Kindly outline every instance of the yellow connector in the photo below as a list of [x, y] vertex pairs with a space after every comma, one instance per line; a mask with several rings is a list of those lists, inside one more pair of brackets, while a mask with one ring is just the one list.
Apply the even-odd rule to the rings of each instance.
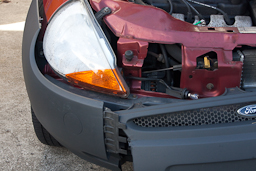
[[211, 66], [210, 65], [210, 61], [207, 56], [205, 57], [204, 58], [204, 68], [210, 68]]

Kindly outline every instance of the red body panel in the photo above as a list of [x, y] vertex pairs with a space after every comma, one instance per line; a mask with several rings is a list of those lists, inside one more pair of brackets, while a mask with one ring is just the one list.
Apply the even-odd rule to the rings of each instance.
[[[120, 38], [117, 44], [118, 50], [119, 66], [123, 67], [124, 74], [139, 77], [141, 76], [141, 69], [144, 59], [147, 54], [148, 43], [156, 43], [169, 44], [178, 43], [182, 44], [182, 63], [181, 88], [186, 88], [190, 91], [198, 94], [202, 97], [208, 97], [221, 95], [227, 88], [240, 86], [242, 67], [242, 62], [232, 60], [232, 50], [241, 45], [256, 46], [256, 34], [241, 34], [238, 29], [234, 27], [230, 28], [221, 27], [215, 28], [201, 27], [176, 19], [164, 11], [152, 6], [144, 6], [125, 1], [113, 0], [89, 0], [94, 10], [98, 11], [104, 7], [108, 7], [112, 9], [112, 14], [104, 17], [104, 21], [115, 35]], [[196, 69], [196, 58], [210, 51], [216, 52], [218, 61], [218, 69], [211, 71], [204, 69]], [[61, 4], [68, 0], [44, 0], [44, 5], [48, 21]], [[135, 90], [140, 92], [141, 82], [133, 79], [130, 84], [131, 91]], [[124, 57], [125, 50], [132, 50], [135, 55], [133, 61], [127, 61]], [[210, 90], [205, 87], [209, 83], [213, 84], [214, 88]]]
[[[181, 84], [181, 88], [187, 88], [193, 93], [199, 93], [201, 97], [209, 97], [221, 95], [225, 92], [225, 88], [238, 87], [240, 86], [241, 77], [242, 73], [242, 62], [238, 61], [232, 61], [232, 51], [225, 51], [222, 49], [200, 48], [190, 48], [184, 47], [183, 50], [182, 67]], [[197, 57], [207, 53], [212, 50], [217, 53], [218, 61], [218, 69], [212, 71], [204, 69], [196, 69], [197, 64], [196, 59]], [[214, 86], [210, 91], [207, 87], [207, 84], [211, 84]]]
[[[128, 39], [120, 38], [117, 43], [118, 54], [119, 60], [122, 64], [121, 65], [123, 69], [124, 75], [129, 76], [141, 77], [141, 69], [143, 65], [145, 59], [147, 55], [148, 42], [133, 40], [135, 39]], [[130, 80], [130, 87], [132, 87], [132, 90], [140, 90], [141, 88], [141, 81], [137, 80]], [[124, 53], [128, 50], [132, 50], [134, 55], [133, 59], [130, 61], [126, 60]]]
[[129, 2], [124, 1], [104, 0], [91, 0], [91, 4], [94, 10], [98, 11], [104, 7], [108, 7], [112, 9], [112, 14], [105, 17], [105, 21], [114, 34], [119, 37], [142, 40], [149, 42], [167, 44], [180, 43], [187, 47], [212, 48], [221, 48], [225, 50], [233, 50], [237, 45], [245, 44], [255, 46], [256, 44], [256, 34], [240, 34], [237, 28], [232, 27], [222, 28], [224, 27], [214, 28], [208, 29], [208, 27], [201, 27], [176, 19], [166, 12], [158, 8], [151, 6], [145, 6], [136, 4]]
[[[224, 28], [222, 27], [216, 28], [200, 27], [174, 18], [163, 10], [150, 6], [144, 6], [124, 1], [102, 0], [91, 0], [92, 7], [97, 11], [104, 7], [109, 6], [112, 10], [112, 14], [105, 17], [105, 22], [117, 37], [140, 40], [146, 41], [150, 43], [159, 43], [168, 44], [179, 43], [183, 45], [182, 58], [182, 63], [181, 88], [186, 88], [191, 92], [199, 94], [202, 97], [218, 96], [225, 92], [225, 88], [238, 87], [240, 86], [242, 67], [242, 62], [234, 62], [232, 59], [232, 49], [241, 45], [256, 46], [256, 34], [243, 34], [239, 33], [238, 29], [233, 27]], [[210, 51], [216, 52], [218, 60], [218, 69], [211, 71], [204, 69], [196, 69], [196, 58]], [[210, 90], [206, 87], [210, 82], [215, 87]], [[131, 88], [139, 89], [137, 83], [136, 86]], [[119, 56], [124, 56], [122, 52]], [[134, 76], [138, 75], [136, 72]]]

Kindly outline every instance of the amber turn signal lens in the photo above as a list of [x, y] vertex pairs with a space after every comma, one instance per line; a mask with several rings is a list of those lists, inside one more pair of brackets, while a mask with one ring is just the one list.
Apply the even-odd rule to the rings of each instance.
[[103, 70], [99, 70], [95, 71], [89, 70], [91, 71], [85, 71], [66, 74], [68, 81], [81, 87], [87, 89], [100, 92], [103, 93], [108, 94], [125, 97], [128, 95], [127, 91], [122, 83], [122, 80], [120, 80], [118, 74], [116, 70], [109, 69], [105, 69]]

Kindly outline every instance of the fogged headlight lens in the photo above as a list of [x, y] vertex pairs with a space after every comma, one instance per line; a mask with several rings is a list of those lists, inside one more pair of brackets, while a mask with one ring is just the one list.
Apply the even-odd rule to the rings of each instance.
[[103, 32], [97, 22], [93, 14], [90, 6], [87, 0], [83, 1], [77, 0], [69, 3], [62, 7], [54, 16], [50, 22], [46, 30], [43, 42], [44, 52], [46, 58], [51, 67], [62, 76], [72, 83], [80, 86], [84, 88], [104, 93], [118, 96], [127, 97], [129, 93], [129, 90], [118, 70], [116, 64], [116, 57]]

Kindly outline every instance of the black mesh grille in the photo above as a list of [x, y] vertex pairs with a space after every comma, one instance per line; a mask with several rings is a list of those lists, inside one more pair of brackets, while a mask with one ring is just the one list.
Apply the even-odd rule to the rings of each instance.
[[169, 127], [188, 126], [209, 125], [214, 124], [229, 123], [240, 122], [250, 120], [254, 120], [254, 118], [245, 118], [238, 115], [237, 112], [238, 109], [249, 104], [239, 104], [235, 105], [231, 105], [223, 106], [208, 108], [201, 108], [201, 109], [185, 111], [166, 114], [160, 115], [149, 116], [147, 117], [142, 117], [134, 119], [133, 122], [139, 126], [144, 127]]

